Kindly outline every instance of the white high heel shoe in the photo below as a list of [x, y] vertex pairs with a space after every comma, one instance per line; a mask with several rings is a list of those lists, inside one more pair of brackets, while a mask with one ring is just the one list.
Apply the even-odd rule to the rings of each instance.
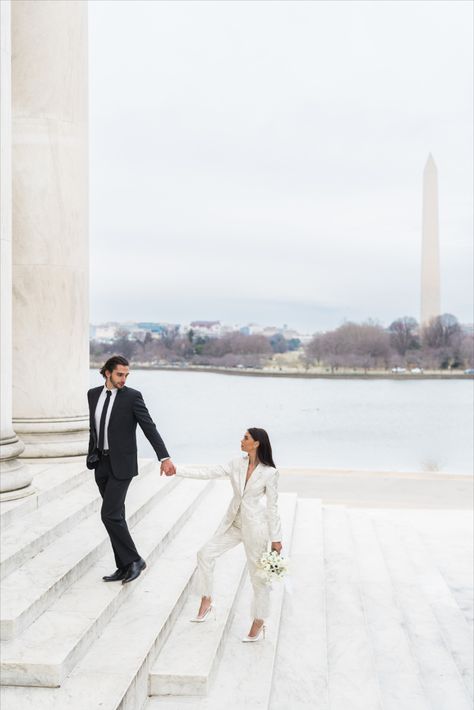
[[263, 623], [258, 632], [255, 636], [252, 637], [247, 635], [243, 639], [242, 637], [242, 642], [247, 643], [257, 642], [258, 641], [265, 638], [266, 633], [266, 629], [265, 624], [264, 625]]
[[190, 618], [190, 622], [199, 623], [201, 623], [207, 620], [212, 610], [215, 618], [215, 609], [213, 604], [211, 603], [209, 607], [206, 610], [201, 616], [197, 616], [191, 619]]

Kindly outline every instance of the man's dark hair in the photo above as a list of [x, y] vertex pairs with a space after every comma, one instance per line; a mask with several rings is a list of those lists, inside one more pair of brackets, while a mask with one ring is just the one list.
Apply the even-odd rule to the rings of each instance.
[[120, 365], [125, 366], [129, 366], [129, 361], [124, 357], [119, 355], [115, 355], [110, 357], [103, 366], [100, 370], [100, 374], [105, 378], [106, 377], [105, 372], [108, 371], [111, 373], [116, 369], [116, 367]]

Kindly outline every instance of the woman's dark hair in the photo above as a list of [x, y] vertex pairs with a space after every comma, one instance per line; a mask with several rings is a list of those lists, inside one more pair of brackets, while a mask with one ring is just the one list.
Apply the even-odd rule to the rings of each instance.
[[259, 443], [257, 450], [257, 457], [262, 464], [276, 468], [276, 466], [273, 460], [272, 449], [269, 437], [267, 433], [264, 429], [252, 427], [247, 429], [252, 438]]
[[100, 374], [105, 378], [106, 377], [105, 372], [108, 371], [111, 373], [115, 370], [118, 365], [129, 366], [128, 360], [122, 356], [116, 355], [109, 358], [100, 370]]

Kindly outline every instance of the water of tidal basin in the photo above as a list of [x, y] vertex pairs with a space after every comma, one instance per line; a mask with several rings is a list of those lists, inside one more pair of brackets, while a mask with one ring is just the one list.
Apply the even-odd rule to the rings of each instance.
[[[223, 463], [240, 454], [240, 438], [247, 427], [256, 426], [266, 428], [271, 437], [276, 464], [282, 467], [324, 468], [393, 471], [437, 471], [451, 473], [472, 473], [473, 457], [473, 382], [469, 380], [373, 380], [303, 379], [251, 377], [180, 371], [136, 370], [132, 369], [127, 384], [141, 391], [152, 416], [174, 460], [183, 463]], [[150, 446], [140, 432], [139, 437], [139, 454], [144, 457], [155, 456]], [[90, 382], [93, 387], [104, 382], [95, 370], [90, 372]]]

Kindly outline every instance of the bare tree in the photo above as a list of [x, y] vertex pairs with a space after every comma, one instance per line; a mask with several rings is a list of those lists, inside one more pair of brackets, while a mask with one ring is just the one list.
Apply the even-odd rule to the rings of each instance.
[[345, 323], [335, 330], [315, 335], [305, 351], [319, 362], [326, 362], [334, 371], [343, 366], [350, 367], [362, 367], [366, 370], [371, 367], [379, 365], [387, 367], [391, 356], [390, 336], [379, 324], [369, 321], [362, 324], [358, 324], [350, 322]]
[[169, 326], [163, 329], [161, 338], [166, 348], [172, 350], [175, 342], [179, 337], [179, 326]]
[[136, 341], [129, 339], [129, 332], [126, 330], [120, 330], [116, 332], [116, 336], [113, 342], [113, 349], [115, 353], [123, 356], [128, 359], [131, 359], [135, 351], [136, 345]]
[[222, 357], [228, 354], [237, 354], [241, 355], [250, 354], [268, 355], [272, 353], [271, 345], [266, 337], [259, 335], [244, 335], [240, 333], [232, 333], [219, 338], [212, 339], [205, 343], [202, 349], [202, 354], [211, 356]]
[[288, 343], [282, 333], [277, 333], [269, 338], [270, 345], [273, 353], [283, 353], [287, 352], [289, 348]]
[[459, 323], [456, 317], [451, 314], [443, 314], [432, 319], [422, 330], [422, 343], [424, 347], [433, 348], [453, 347], [459, 343], [461, 339], [462, 331]]
[[416, 332], [418, 327], [418, 323], [414, 318], [405, 316], [397, 319], [389, 326], [390, 340], [392, 347], [396, 350], [399, 355], [405, 356], [408, 350], [416, 349], [420, 347], [419, 339]]
[[470, 333], [471, 334], [464, 334], [461, 342], [460, 349], [460, 356], [465, 368], [469, 369], [474, 368], [474, 334]]

